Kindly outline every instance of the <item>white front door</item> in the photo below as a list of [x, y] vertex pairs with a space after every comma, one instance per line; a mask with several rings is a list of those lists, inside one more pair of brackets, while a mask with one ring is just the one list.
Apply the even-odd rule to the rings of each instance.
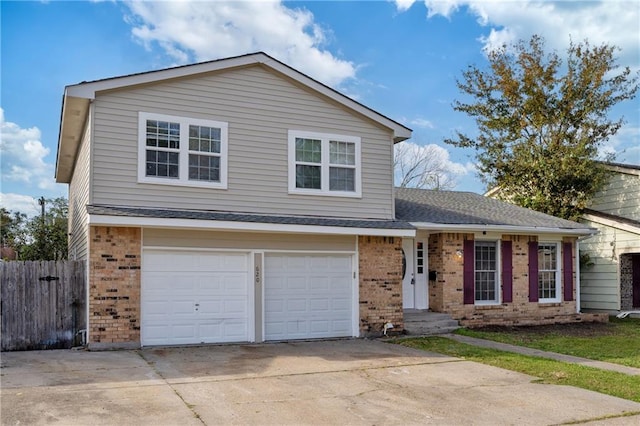
[[248, 325], [250, 316], [249, 289], [249, 257], [247, 253], [235, 252], [224, 252], [145, 249], [143, 257], [141, 299], [141, 345], [165, 345], [234, 342], [244, 342], [250, 340]]
[[415, 308], [415, 279], [414, 256], [415, 249], [414, 248], [414, 239], [404, 238], [403, 241], [403, 283], [402, 287], [403, 291], [403, 309], [411, 309]]
[[354, 336], [354, 309], [353, 304], [354, 282], [353, 256], [348, 254], [266, 254], [265, 255], [264, 302], [264, 340], [283, 340], [313, 338], [346, 337]]

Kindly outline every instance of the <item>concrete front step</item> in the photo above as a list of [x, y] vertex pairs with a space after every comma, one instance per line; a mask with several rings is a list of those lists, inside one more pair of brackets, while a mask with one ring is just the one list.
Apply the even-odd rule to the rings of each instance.
[[404, 326], [406, 334], [413, 335], [432, 335], [445, 334], [454, 331], [460, 327], [457, 321], [451, 318], [449, 314], [417, 310], [405, 310], [404, 315]]

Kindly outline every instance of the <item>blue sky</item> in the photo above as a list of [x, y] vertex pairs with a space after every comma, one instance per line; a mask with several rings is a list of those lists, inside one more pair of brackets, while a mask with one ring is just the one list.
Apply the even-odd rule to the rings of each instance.
[[[364, 2], [282, 2], [278, 1], [194, 2], [15, 2], [1, 1], [1, 83], [2, 143], [0, 205], [34, 215], [38, 210], [37, 197], [67, 196], [67, 185], [54, 184], [54, 170], [62, 95], [65, 85], [263, 50], [269, 54], [414, 129], [414, 136], [407, 146], [410, 150], [424, 152], [444, 166], [455, 189], [482, 193], [485, 189], [474, 172], [474, 150], [456, 149], [441, 142], [457, 129], [473, 134], [475, 124], [464, 115], [454, 112], [450, 104], [461, 96], [454, 82], [468, 64], [485, 65], [484, 49], [539, 34], [546, 38], [548, 48], [563, 52], [571, 39], [580, 41], [587, 37], [592, 44], [609, 43], [621, 47], [618, 63], [640, 71], [640, 1], [562, 1], [420, 1], [403, 0]], [[611, 112], [612, 119], [624, 115], [627, 123], [603, 150], [618, 153], [617, 161], [640, 165], [640, 103], [637, 99], [620, 104]]]

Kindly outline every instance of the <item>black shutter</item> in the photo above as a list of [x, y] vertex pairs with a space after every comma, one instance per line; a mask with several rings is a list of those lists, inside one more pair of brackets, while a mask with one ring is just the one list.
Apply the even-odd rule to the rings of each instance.
[[475, 298], [475, 261], [474, 240], [464, 240], [463, 251], [464, 258], [463, 265], [463, 296], [464, 304], [474, 304]]
[[512, 241], [502, 241], [501, 246], [502, 277], [502, 301], [505, 303], [512, 303], [513, 272], [512, 267]]
[[563, 244], [563, 260], [564, 294], [564, 301], [573, 301], [573, 257], [572, 250], [573, 244], [569, 242]]
[[528, 245], [529, 247], [529, 302], [538, 302], [539, 298], [538, 297], [538, 245], [536, 241], [530, 241]]

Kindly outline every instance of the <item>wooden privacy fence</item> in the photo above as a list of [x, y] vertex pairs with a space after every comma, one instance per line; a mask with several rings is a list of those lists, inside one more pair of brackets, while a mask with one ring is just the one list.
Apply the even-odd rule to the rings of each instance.
[[0, 303], [1, 319], [1, 351], [69, 348], [83, 343], [80, 331], [85, 329], [85, 298], [86, 278], [84, 261], [10, 261], [0, 263], [0, 273], [1, 295]]

